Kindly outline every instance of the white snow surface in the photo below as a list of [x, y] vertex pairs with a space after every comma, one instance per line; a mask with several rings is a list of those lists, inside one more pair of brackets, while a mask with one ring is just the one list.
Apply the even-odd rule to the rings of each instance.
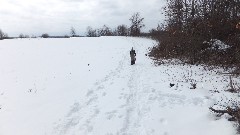
[[217, 39], [211, 39], [210, 42], [212, 42], [212, 45], [211, 49], [218, 50], [225, 50], [229, 48], [230, 48], [230, 46], [221, 41]]
[[[233, 122], [229, 122], [226, 117], [216, 118], [214, 114], [210, 112], [208, 108], [218, 101], [224, 95], [234, 97], [238, 96], [224, 92], [229, 81], [227, 76], [219, 75], [216, 71], [207, 71], [201, 66], [164, 64], [156, 67], [151, 59], [145, 55], [156, 42], [149, 39], [125, 37], [108, 37], [88, 38], [83, 37], [79, 38], [59, 39], [17, 39], [0, 41], [0, 135], [233, 135], [237, 133]], [[137, 54], [137, 60], [135, 65], [131, 66], [129, 52], [133, 46]], [[190, 89], [192, 81], [197, 83], [197, 89]], [[170, 88], [169, 83], [174, 83], [176, 86]], [[212, 92], [217, 89], [220, 93]]]

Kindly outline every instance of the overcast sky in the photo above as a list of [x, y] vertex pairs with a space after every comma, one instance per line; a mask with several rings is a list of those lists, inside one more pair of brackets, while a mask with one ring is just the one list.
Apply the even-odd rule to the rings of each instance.
[[144, 22], [146, 26], [144, 31], [148, 31], [148, 30], [157, 26], [157, 24], [163, 22], [164, 18], [163, 12], [162, 8], [165, 3], [164, 0], [0, 0], [0, 29], [5, 32], [10, 36], [18, 36], [20, 33], [39, 36], [43, 33], [47, 33], [51, 35], [63, 35], [67, 34], [69, 35], [71, 27], [74, 27], [79, 35], [85, 34], [87, 26], [90, 26], [94, 28], [98, 28], [103, 26], [105, 24], [110, 27], [113, 28], [118, 25], [123, 24], [130, 25], [129, 19], [133, 13], [138, 12], [140, 13], [141, 17], [145, 17]]

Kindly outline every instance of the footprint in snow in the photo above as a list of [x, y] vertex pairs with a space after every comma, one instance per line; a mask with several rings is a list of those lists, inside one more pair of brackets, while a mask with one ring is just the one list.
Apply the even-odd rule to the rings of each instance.
[[97, 86], [97, 90], [105, 89], [104, 88], [104, 86], [102, 85], [98, 87]]
[[115, 82], [111, 82], [110, 85], [113, 85], [114, 83]]
[[161, 123], [165, 125], [168, 123], [166, 119], [162, 118], [158, 121]]
[[93, 94], [93, 90], [89, 90], [86, 95], [88, 97]]
[[116, 116], [117, 111], [115, 110], [110, 112], [104, 113], [107, 115], [107, 119], [110, 120]]
[[102, 96], [106, 96], [106, 92], [104, 92], [103, 91]]
[[86, 105], [90, 105], [90, 104], [98, 99], [98, 97], [93, 97], [89, 99], [86, 103]]
[[164, 134], [162, 135], [168, 135], [168, 132], [164, 132]]
[[157, 89], [152, 89], [153, 94], [156, 90]]

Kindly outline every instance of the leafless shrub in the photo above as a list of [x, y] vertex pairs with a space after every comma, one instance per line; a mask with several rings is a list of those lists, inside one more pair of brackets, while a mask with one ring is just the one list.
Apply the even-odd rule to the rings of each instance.
[[43, 35], [42, 33], [42, 38], [49, 38], [49, 34], [45, 33]]
[[226, 90], [227, 91], [234, 93], [239, 93], [240, 91], [240, 87], [237, 83], [233, 81], [232, 77], [234, 76], [230, 75], [229, 76], [229, 85], [230, 89]]
[[197, 83], [196, 82], [192, 82], [190, 83], [191, 85], [190, 89], [196, 89]]

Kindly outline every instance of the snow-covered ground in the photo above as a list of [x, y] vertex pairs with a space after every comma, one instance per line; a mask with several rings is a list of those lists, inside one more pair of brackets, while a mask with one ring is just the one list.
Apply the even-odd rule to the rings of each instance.
[[[234, 135], [236, 131], [234, 124], [230, 122], [224, 117], [218, 119], [210, 112], [208, 108], [226, 95], [237, 99], [237, 95], [231, 94], [224, 91], [227, 87], [229, 81], [228, 76], [220, 75], [213, 71], [207, 71], [201, 66], [178, 65], [166, 64], [156, 67], [151, 59], [145, 55], [148, 51], [156, 42], [150, 39], [123, 37], [101, 37], [97, 38], [80, 38], [58, 39], [22, 39], [6, 40], [0, 41], [0, 135], [117, 135], [115, 134], [124, 135]], [[132, 47], [136, 48], [137, 58], [136, 65], [131, 66], [129, 52]], [[196, 82], [198, 88], [190, 90], [191, 82]], [[171, 83], [175, 83], [173, 87], [168, 86]], [[217, 90], [221, 93], [213, 92]]]

